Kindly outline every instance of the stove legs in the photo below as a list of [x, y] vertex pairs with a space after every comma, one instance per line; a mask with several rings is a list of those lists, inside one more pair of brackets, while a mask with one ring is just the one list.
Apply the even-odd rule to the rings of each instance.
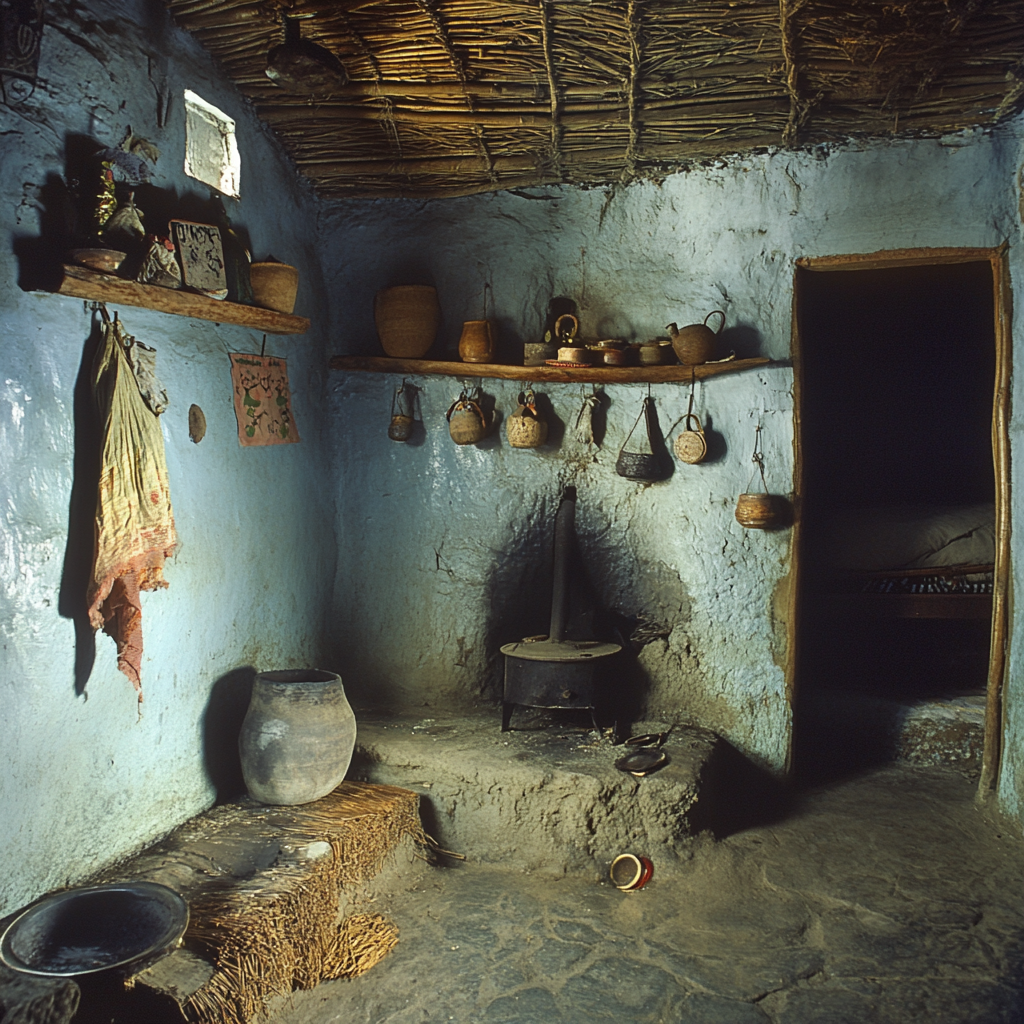
[[[504, 732], [510, 731], [510, 724], [513, 711], [516, 706], [514, 702], [502, 701], [502, 720], [501, 731]], [[594, 730], [599, 733], [601, 732], [597, 717], [597, 708], [589, 705], [589, 709]], [[615, 727], [615, 731], [617, 735], [618, 724], [616, 720]]]

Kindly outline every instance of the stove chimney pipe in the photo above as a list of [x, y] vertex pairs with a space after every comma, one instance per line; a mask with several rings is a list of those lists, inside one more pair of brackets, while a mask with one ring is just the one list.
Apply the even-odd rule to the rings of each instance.
[[567, 486], [563, 492], [561, 502], [556, 516], [554, 552], [553, 591], [549, 632], [549, 641], [559, 642], [563, 640], [568, 618], [569, 590], [568, 582], [574, 533], [577, 492], [575, 487]]

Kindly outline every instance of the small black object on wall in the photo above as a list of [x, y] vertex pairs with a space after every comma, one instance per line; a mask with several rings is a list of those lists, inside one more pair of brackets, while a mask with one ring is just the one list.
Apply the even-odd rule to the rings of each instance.
[[0, 5], [0, 97], [7, 105], [14, 105], [28, 98], [34, 90], [37, 76], [43, 27], [44, 0], [5, 0]]

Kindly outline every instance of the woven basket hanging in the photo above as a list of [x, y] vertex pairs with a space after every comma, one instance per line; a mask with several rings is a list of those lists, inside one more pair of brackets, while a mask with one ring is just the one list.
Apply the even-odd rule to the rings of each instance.
[[677, 436], [674, 443], [674, 450], [680, 461], [689, 464], [696, 464], [702, 462], [707, 454], [707, 441], [700, 420], [693, 411], [694, 401], [694, 380], [692, 375], [691, 382], [688, 411], [684, 420], [684, 428]]
[[[618, 455], [615, 468], [618, 475], [629, 479], [651, 481], [660, 480], [666, 475], [663, 463], [654, 452], [652, 440], [656, 423], [656, 413], [654, 401], [648, 394], [643, 401], [640, 413]], [[644, 439], [646, 443], [639, 446], [640, 450], [630, 450], [630, 443], [642, 420], [644, 424]]]
[[[764, 460], [761, 436], [762, 427], [759, 422], [756, 428], [754, 448], [752, 458], [756, 468], [752, 472], [747, 487], [747, 491], [738, 497], [735, 513], [736, 520], [744, 527], [751, 529], [770, 529], [781, 521], [781, 512], [774, 496], [768, 493], [764, 471]], [[751, 492], [750, 487], [755, 472], [759, 471], [763, 492]]]

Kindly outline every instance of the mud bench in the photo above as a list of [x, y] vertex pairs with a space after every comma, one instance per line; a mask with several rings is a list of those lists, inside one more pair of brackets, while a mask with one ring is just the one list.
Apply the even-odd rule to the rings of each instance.
[[172, 1021], [247, 1024], [261, 1014], [271, 996], [311, 988], [322, 981], [359, 975], [377, 963], [397, 943], [397, 928], [380, 914], [360, 912], [359, 891], [387, 865], [400, 870], [412, 864], [415, 845], [425, 840], [419, 820], [417, 794], [398, 787], [346, 781], [325, 798], [299, 807], [269, 807], [247, 799], [215, 808], [191, 820], [142, 853], [90, 880], [91, 884], [115, 881], [152, 881], [168, 886], [189, 901], [189, 924], [181, 946], [155, 960], [133, 966], [131, 975], [49, 979], [13, 972], [0, 964], [0, 1020], [29, 1024], [67, 1024], [95, 993], [98, 1000], [117, 997], [125, 1020]]

